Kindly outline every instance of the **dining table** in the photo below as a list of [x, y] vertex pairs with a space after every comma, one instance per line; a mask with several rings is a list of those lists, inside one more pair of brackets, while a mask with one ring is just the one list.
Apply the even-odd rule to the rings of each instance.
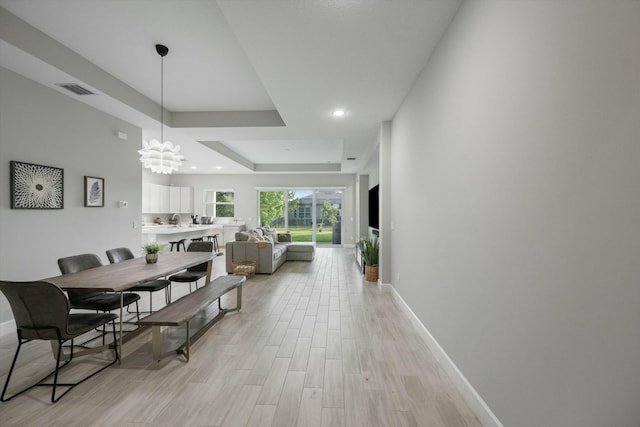
[[[112, 264], [107, 264], [73, 273], [47, 278], [42, 280], [56, 285], [64, 290], [83, 290], [113, 292], [120, 293], [119, 332], [119, 339], [114, 345], [118, 347], [119, 363], [122, 359], [124, 339], [123, 330], [123, 293], [135, 286], [154, 279], [165, 277], [188, 268], [204, 263], [208, 263], [205, 285], [211, 282], [212, 265], [215, 254], [210, 252], [177, 252], [160, 255], [156, 263], [147, 263], [144, 257], [135, 258]], [[137, 327], [136, 332], [140, 332], [146, 327]]]

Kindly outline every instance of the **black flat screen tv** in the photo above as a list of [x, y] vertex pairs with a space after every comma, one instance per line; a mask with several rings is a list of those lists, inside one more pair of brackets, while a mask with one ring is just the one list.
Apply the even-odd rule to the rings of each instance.
[[379, 185], [376, 185], [369, 190], [368, 206], [369, 208], [369, 227], [376, 229], [379, 229]]

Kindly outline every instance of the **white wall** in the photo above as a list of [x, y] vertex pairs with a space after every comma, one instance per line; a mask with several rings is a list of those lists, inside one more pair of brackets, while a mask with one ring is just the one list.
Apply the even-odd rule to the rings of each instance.
[[[97, 253], [107, 263], [105, 250], [119, 246], [140, 247], [140, 227], [133, 229], [133, 220], [139, 223], [141, 212], [141, 169], [137, 152], [141, 145], [142, 130], [0, 67], [0, 174], [3, 178], [0, 183], [0, 280], [29, 281], [58, 275], [57, 258], [87, 252]], [[64, 210], [24, 210], [10, 209], [9, 164], [11, 160], [64, 168]], [[85, 175], [105, 178], [105, 206], [101, 208], [84, 208], [83, 197]], [[13, 317], [4, 296], [0, 296], [0, 325]], [[114, 133], [119, 130], [128, 134], [128, 141], [119, 140]], [[120, 200], [128, 201], [128, 209], [117, 208]]]
[[237, 174], [216, 174], [206, 175], [177, 174], [172, 175], [171, 184], [183, 186], [192, 186], [194, 190], [194, 212], [200, 216], [202, 215], [202, 195], [204, 189], [232, 189], [235, 193], [235, 208], [236, 216], [246, 222], [248, 228], [256, 227], [258, 222], [258, 193], [256, 189], [260, 187], [285, 187], [304, 188], [333, 187], [345, 187], [343, 195], [343, 229], [342, 236], [343, 244], [353, 244], [357, 238], [356, 232], [355, 205], [355, 175], [349, 174], [340, 175], [336, 174]]
[[640, 1], [525, 1], [465, 1], [438, 48], [395, 117], [392, 132], [392, 265], [395, 288], [505, 426], [620, 426], [640, 426], [640, 32]]

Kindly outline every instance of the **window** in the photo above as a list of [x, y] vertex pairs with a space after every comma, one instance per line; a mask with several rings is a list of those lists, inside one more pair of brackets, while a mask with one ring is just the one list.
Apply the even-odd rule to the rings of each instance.
[[233, 190], [204, 190], [203, 216], [207, 216], [219, 218], [231, 218], [235, 217], [235, 195]]
[[320, 244], [341, 244], [341, 233], [342, 225], [341, 221], [343, 190], [339, 188], [331, 189], [326, 188], [322, 189], [258, 189], [259, 195], [259, 203], [260, 225], [267, 225], [292, 234], [294, 241], [303, 242], [314, 242]]

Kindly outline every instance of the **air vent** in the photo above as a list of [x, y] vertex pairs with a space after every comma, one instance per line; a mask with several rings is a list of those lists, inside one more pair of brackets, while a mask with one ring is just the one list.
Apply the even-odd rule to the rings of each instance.
[[56, 85], [61, 87], [74, 93], [77, 95], [91, 95], [96, 94], [89, 90], [77, 84], [73, 83], [58, 83], [60, 84], [56, 84]]
[[356, 160], [356, 157], [347, 157], [347, 160], [351, 161]]

